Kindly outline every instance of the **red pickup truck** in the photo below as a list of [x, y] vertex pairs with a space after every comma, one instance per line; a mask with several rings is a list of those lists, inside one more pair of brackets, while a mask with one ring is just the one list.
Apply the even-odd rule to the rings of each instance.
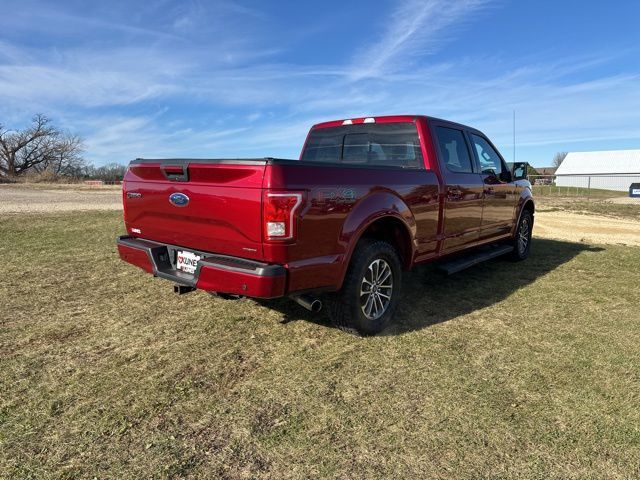
[[138, 159], [131, 162], [123, 182], [124, 219], [128, 235], [117, 238], [120, 258], [156, 276], [173, 281], [177, 293], [200, 289], [221, 295], [261, 298], [290, 297], [314, 312], [326, 301], [331, 318], [339, 328], [364, 334], [376, 334], [389, 324], [400, 299], [403, 272], [420, 263], [438, 261], [452, 272], [499, 254], [510, 254], [515, 260], [528, 257], [534, 216], [534, 201], [523, 163], [512, 171], [486, 136], [474, 128], [427, 116], [405, 115], [338, 120], [314, 125], [309, 132], [299, 160], [274, 159]]

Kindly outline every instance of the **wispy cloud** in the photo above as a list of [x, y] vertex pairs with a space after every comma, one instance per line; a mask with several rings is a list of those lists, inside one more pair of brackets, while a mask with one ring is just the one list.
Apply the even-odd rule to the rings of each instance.
[[[424, 113], [470, 123], [486, 131], [501, 146], [510, 147], [512, 110], [517, 109], [520, 145], [533, 147], [573, 142], [640, 137], [639, 69], [634, 66], [635, 50], [617, 50], [614, 57], [607, 51], [559, 57], [555, 52], [539, 52], [533, 56], [504, 59], [499, 53], [461, 57], [438, 55], [424, 56], [444, 50], [481, 13], [495, 5], [487, 0], [405, 0], [383, 17], [389, 20], [376, 37], [354, 36], [341, 44], [345, 54], [339, 58], [306, 56], [307, 45], [297, 45], [308, 32], [293, 25], [281, 39], [294, 38], [293, 43], [271, 41], [273, 17], [235, 2], [212, 3], [159, 1], [145, 4], [146, 14], [129, 15], [122, 5], [109, 9], [109, 14], [93, 23], [81, 21], [97, 14], [61, 12], [55, 19], [74, 29], [74, 38], [49, 34], [53, 27], [19, 23], [16, 34], [0, 41], [0, 120], [6, 123], [29, 118], [35, 112], [47, 113], [63, 126], [86, 137], [88, 158], [97, 162], [124, 161], [137, 156], [296, 156], [309, 125], [326, 119], [399, 113]], [[20, 39], [39, 35], [47, 41], [25, 42]], [[608, 66], [613, 62], [626, 64], [624, 72]], [[45, 4], [40, 15], [55, 15]], [[146, 23], [147, 14], [160, 20]], [[157, 30], [176, 37], [154, 35]], [[473, 72], [493, 72], [488, 77]]]
[[68, 51], [64, 53], [48, 52], [43, 56], [25, 51], [21, 59], [5, 63], [0, 65], [0, 97], [9, 104], [45, 108], [64, 103], [68, 105], [86, 108], [95, 107], [133, 104], [151, 98], [168, 95], [176, 92], [177, 86], [175, 79], [189, 67], [188, 63], [177, 58], [168, 59], [163, 55], [148, 49], [133, 48], [125, 50], [94, 52], [88, 50]]
[[381, 37], [360, 50], [351, 66], [351, 79], [356, 80], [368, 77], [378, 77], [392, 72], [396, 69], [427, 54], [433, 53], [453, 37], [454, 33], [481, 10], [490, 4], [490, 0], [408, 0], [400, 3], [392, 14], [390, 21]]

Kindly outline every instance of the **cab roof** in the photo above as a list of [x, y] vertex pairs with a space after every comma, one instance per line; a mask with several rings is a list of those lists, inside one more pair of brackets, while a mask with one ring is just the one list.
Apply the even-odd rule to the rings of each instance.
[[393, 123], [408, 122], [412, 123], [420, 119], [431, 122], [431, 121], [435, 121], [439, 123], [445, 123], [451, 126], [456, 126], [463, 129], [478, 131], [477, 129], [469, 126], [448, 120], [438, 118], [424, 115], [419, 115], [406, 114], [402, 115], [370, 116], [328, 121], [319, 123], [312, 126], [310, 130], [342, 126], [346, 125], [372, 123]]

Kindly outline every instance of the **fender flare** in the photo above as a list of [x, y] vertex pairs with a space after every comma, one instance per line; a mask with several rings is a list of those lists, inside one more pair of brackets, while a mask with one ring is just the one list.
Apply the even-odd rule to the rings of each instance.
[[361, 199], [358, 203], [350, 212], [343, 224], [340, 234], [340, 241], [344, 246], [344, 259], [337, 288], [341, 287], [353, 254], [358, 243], [369, 227], [379, 220], [388, 219], [396, 220], [402, 224], [409, 239], [409, 247], [407, 264], [411, 263], [416, 250], [416, 237], [417, 227], [415, 218], [409, 206], [398, 196], [388, 191], [373, 193]]
[[528, 194], [523, 194], [520, 198], [518, 206], [519, 211], [518, 212], [517, 218], [512, 230], [512, 236], [515, 234], [523, 212], [528, 204], [530, 204], [532, 208], [532, 219], [535, 224], [535, 203], [532, 195], [530, 190], [526, 188], [525, 192], [528, 192]]

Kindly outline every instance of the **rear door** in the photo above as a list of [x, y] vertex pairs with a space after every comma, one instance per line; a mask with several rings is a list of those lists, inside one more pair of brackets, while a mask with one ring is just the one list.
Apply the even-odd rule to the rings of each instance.
[[260, 260], [263, 254], [261, 218], [262, 184], [266, 163], [265, 159], [255, 160], [137, 160], [130, 164], [123, 186], [123, 197], [125, 209], [125, 222], [129, 235], [188, 248]]
[[444, 123], [433, 122], [432, 126], [436, 141], [440, 167], [445, 187], [444, 220], [442, 253], [449, 253], [463, 248], [478, 241], [482, 215], [484, 184], [474, 165], [468, 143], [463, 130], [454, 127]]
[[478, 170], [482, 179], [484, 191], [484, 202], [482, 222], [480, 230], [480, 239], [486, 239], [510, 234], [514, 221], [516, 204], [519, 197], [516, 191], [516, 187], [511, 177], [511, 173], [506, 164], [498, 152], [488, 139], [477, 132], [470, 131], [469, 136]]

